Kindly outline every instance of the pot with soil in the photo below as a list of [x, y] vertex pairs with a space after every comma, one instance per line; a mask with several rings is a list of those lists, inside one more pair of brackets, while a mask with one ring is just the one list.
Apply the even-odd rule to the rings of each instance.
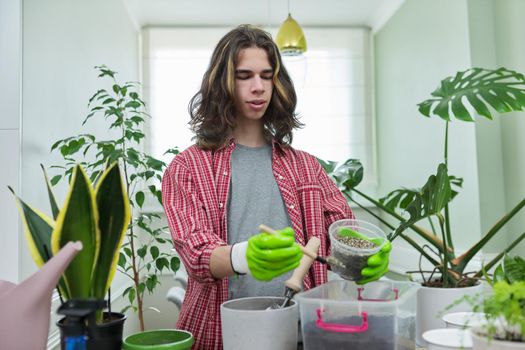
[[379, 251], [386, 242], [386, 234], [378, 227], [370, 223], [364, 221], [351, 219], [339, 220], [331, 224], [329, 228], [329, 232], [332, 256], [338, 260], [341, 264], [332, 264], [332, 270], [344, 279], [357, 281], [362, 278], [361, 271], [367, 264], [368, 258]]
[[117, 312], [104, 312], [103, 317], [103, 322], [86, 328], [83, 323], [79, 328], [78, 318], [70, 318], [67, 316], [61, 319], [56, 323], [60, 331], [60, 345], [61, 349], [69, 349], [66, 344], [66, 338], [75, 338], [80, 336], [84, 336], [88, 337], [85, 341], [87, 350], [120, 350], [122, 347], [122, 332], [124, 327], [125, 315]]

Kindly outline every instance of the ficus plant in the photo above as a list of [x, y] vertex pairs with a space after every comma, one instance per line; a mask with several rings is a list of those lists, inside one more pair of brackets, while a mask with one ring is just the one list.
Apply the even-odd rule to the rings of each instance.
[[[142, 151], [143, 145], [146, 137], [143, 131], [146, 119], [150, 117], [146, 111], [144, 101], [139, 97], [140, 84], [133, 82], [119, 83], [116, 78], [116, 73], [105, 66], [97, 66], [98, 76], [111, 81], [111, 89], [100, 89], [90, 98], [88, 104], [89, 112], [82, 124], [83, 126], [93, 118], [102, 118], [107, 122], [108, 130], [119, 136], [109, 139], [101, 139], [96, 135], [84, 133], [59, 140], [52, 145], [51, 150], [60, 152], [65, 164], [51, 167], [58, 172], [50, 181], [53, 186], [65, 179], [70, 179], [76, 164], [81, 164], [86, 170], [91, 180], [96, 182], [107, 163], [118, 162], [123, 169], [125, 188], [131, 204], [132, 218], [127, 230], [118, 261], [119, 270], [133, 282], [122, 294], [130, 303], [122, 312], [132, 308], [138, 315], [140, 330], [144, 331], [144, 308], [143, 303], [145, 291], [152, 293], [160, 283], [159, 275], [165, 270], [176, 272], [181, 264], [179, 258], [169, 253], [172, 246], [167, 227], [160, 224], [161, 218], [157, 213], [148, 213], [141, 211], [148, 195], [161, 204], [161, 194], [159, 186], [166, 163]], [[172, 148], [165, 153], [178, 154], [177, 148]]]
[[[391, 241], [400, 236], [419, 252], [421, 257], [430, 262], [434, 268], [428, 278], [419, 266], [424, 285], [439, 287], [455, 287], [472, 285], [482, 275], [482, 271], [465, 271], [468, 264], [472, 259], [525, 205], [525, 197], [511, 211], [499, 220], [475, 243], [461, 255], [456, 256], [455, 252], [449, 212], [449, 204], [459, 193], [464, 179], [448, 174], [448, 134], [449, 122], [454, 118], [461, 121], [475, 122], [475, 115], [493, 119], [493, 109], [500, 114], [515, 111], [521, 111], [525, 106], [525, 79], [522, 74], [503, 68], [493, 70], [478, 68], [472, 68], [442, 80], [440, 86], [432, 93], [432, 97], [419, 104], [419, 111], [426, 117], [437, 116], [445, 121], [444, 148], [443, 162], [438, 165], [436, 173], [431, 175], [422, 187], [414, 189], [400, 188], [392, 191], [382, 198], [376, 199], [355, 187], [362, 181], [363, 172], [361, 163], [357, 160], [351, 159], [338, 163], [320, 160], [321, 164], [332, 177], [349, 201], [357, 205], [377, 219], [391, 231], [388, 237]], [[525, 238], [524, 231], [500, 253], [484, 267], [490, 269], [508, 252]], [[428, 221], [430, 230], [418, 224], [424, 220]], [[380, 215], [370, 209], [370, 204], [380, 210]], [[420, 241], [413, 238], [414, 234], [420, 237]], [[437, 272], [438, 278], [431, 278]]]

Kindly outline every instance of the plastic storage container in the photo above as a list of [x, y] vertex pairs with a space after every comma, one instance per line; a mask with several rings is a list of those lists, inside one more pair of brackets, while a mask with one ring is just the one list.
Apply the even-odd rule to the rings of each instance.
[[[331, 254], [346, 267], [343, 267], [336, 264], [332, 264], [332, 270], [344, 279], [356, 281], [362, 278], [361, 271], [367, 264], [367, 258], [378, 252], [382, 248], [386, 241], [386, 234], [378, 227], [370, 223], [364, 221], [351, 219], [344, 219], [333, 222], [329, 228], [329, 234], [331, 246]], [[339, 230], [342, 228], [348, 228], [359, 233], [359, 234], [375, 241], [379, 241], [382, 243], [372, 248], [366, 249], [353, 247], [342, 242], [339, 237]]]
[[380, 350], [402, 350], [415, 348], [415, 318], [417, 302], [416, 294], [420, 284], [409, 282], [385, 281], [372, 282], [365, 285], [358, 285], [353, 282], [340, 280], [327, 283], [295, 296], [300, 306], [300, 315], [304, 350], [314, 350], [353, 349]]

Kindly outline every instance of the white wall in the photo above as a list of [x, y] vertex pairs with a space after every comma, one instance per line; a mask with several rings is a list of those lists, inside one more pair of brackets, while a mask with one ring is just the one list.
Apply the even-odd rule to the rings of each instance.
[[[430, 175], [435, 173], [438, 164], [443, 161], [444, 121], [438, 118], [426, 118], [417, 111], [417, 104], [430, 97], [430, 93], [437, 87], [442, 79], [470, 66], [470, 57], [466, 1], [452, 0], [441, 1], [423, 0], [408, 0], [375, 36], [376, 80], [376, 107], [379, 174], [380, 181], [379, 194], [383, 195], [401, 186], [410, 188], [421, 187]], [[452, 122], [449, 129], [449, 173], [465, 179], [463, 191], [451, 204], [451, 218], [457, 246], [465, 248], [473, 239], [479, 237], [480, 219], [476, 148], [476, 137], [474, 124]]]
[[[501, 116], [494, 112], [494, 120], [489, 120], [483, 117], [478, 117], [475, 124], [477, 153], [480, 220], [481, 233], [485, 233], [506, 213], [504, 181], [504, 169], [503, 165], [501, 131], [500, 122]], [[467, 0], [471, 59], [471, 66], [475, 67], [494, 68], [498, 67], [496, 56], [495, 30], [492, 0]], [[498, 234], [498, 239], [493, 239], [484, 247], [484, 252], [499, 252], [507, 246], [507, 235], [506, 226]]]
[[[128, 17], [126, 10], [120, 0], [48, 0], [44, 1], [28, 0], [23, 3], [22, 107], [23, 111], [21, 123], [22, 137], [21, 180], [21, 196], [29, 203], [49, 214], [49, 205], [39, 164], [50, 165], [62, 164], [61, 158], [55, 154], [50, 154], [50, 147], [56, 140], [85, 132], [92, 133], [103, 139], [107, 137], [107, 128], [102, 118], [84, 129], [81, 124], [87, 114], [87, 101], [98, 89], [112, 86], [97, 76], [94, 66], [104, 64], [118, 72], [119, 82], [140, 80], [139, 63], [139, 32]], [[28, 254], [25, 242], [20, 245], [20, 274], [23, 279], [35, 270], [35, 266]], [[113, 290], [115, 302], [114, 310], [124, 306], [118, 299], [118, 293], [128, 281], [121, 276], [115, 279]], [[57, 334], [52, 326], [49, 345], [57, 344]], [[58, 192], [59, 203], [64, 200], [65, 182]], [[129, 315], [129, 326], [133, 328], [135, 315]], [[16, 231], [9, 234], [19, 236]]]
[[[522, 16], [525, 11], [525, 2], [520, 0], [493, 0], [495, 28], [495, 35], [497, 64], [525, 74], [525, 42], [522, 37], [525, 32], [525, 23]], [[504, 174], [506, 203], [506, 211], [510, 211], [517, 203], [525, 197], [525, 137], [525, 113], [521, 112], [503, 116], [501, 120], [501, 136], [503, 153], [502, 154]], [[525, 209], [508, 225], [508, 243], [512, 242], [517, 236], [525, 231]], [[513, 252], [525, 257], [525, 241]]]
[[19, 248], [21, 240], [18, 234], [19, 224], [14, 200], [6, 185], [9, 185], [17, 192], [20, 187], [19, 183], [20, 171], [20, 103], [21, 99], [20, 92], [21, 31], [21, 0], [1, 0], [0, 5], [0, 62], [0, 105], [2, 109], [0, 116], [0, 163], [3, 167], [0, 173], [0, 221], [2, 225], [2, 231], [0, 235], [0, 255], [2, 263], [0, 269], [0, 280], [7, 280], [15, 283], [19, 281]]
[[[47, 167], [64, 162], [56, 153], [50, 154], [51, 145], [59, 139], [89, 131], [102, 139], [107, 138], [107, 127], [101, 118], [92, 121], [91, 126], [83, 128], [81, 124], [88, 112], [87, 105], [88, 99], [100, 88], [110, 86], [106, 81], [98, 78], [93, 66], [104, 64], [119, 72], [118, 79], [122, 81], [139, 80], [138, 45], [138, 31], [133, 27], [120, 0], [100, 0], [87, 2], [79, 0], [49, 0], [45, 1], [25, 1], [23, 13], [23, 85], [22, 154], [22, 196], [28, 202], [50, 214], [45, 184], [39, 166], [40, 162]], [[34, 269], [33, 262], [26, 259], [22, 265], [22, 272], [25, 276]], [[62, 192], [58, 199], [62, 201], [65, 188], [61, 188]]]
[[[399, 10], [375, 36], [376, 78], [376, 104], [380, 184], [379, 193], [383, 195], [397, 187], [420, 187], [442, 159], [444, 122], [438, 118], [427, 119], [418, 113], [416, 104], [430, 97], [430, 93], [438, 86], [441, 79], [473, 66], [492, 68], [502, 66], [525, 72], [525, 45], [521, 37], [525, 27], [519, 16], [525, 9], [525, 3], [518, 0], [448, 0], [444, 1], [420, 0], [406, 0]], [[520, 200], [525, 197], [525, 144], [522, 136], [525, 129], [525, 117], [517, 115], [497, 116], [491, 121], [481, 117], [474, 123], [455, 121], [450, 124], [449, 155], [449, 173], [464, 178], [463, 189], [450, 205], [453, 237], [458, 251], [469, 247]], [[525, 212], [507, 227], [484, 249], [484, 253], [499, 252], [525, 230]], [[400, 267], [396, 258], [404, 258], [394, 254], [392, 261]], [[418, 256], [410, 247], [402, 253], [413, 252], [413, 258]], [[524, 243], [516, 253], [524, 251]], [[397, 246], [405, 247], [402, 241]]]

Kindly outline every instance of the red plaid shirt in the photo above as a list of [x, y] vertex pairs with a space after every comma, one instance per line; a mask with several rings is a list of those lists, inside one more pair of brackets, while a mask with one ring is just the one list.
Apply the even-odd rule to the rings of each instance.
[[[165, 172], [162, 183], [162, 193], [163, 203], [175, 248], [188, 272], [189, 278], [184, 301], [176, 327], [191, 332], [195, 339], [194, 349], [222, 349], [220, 305], [228, 299], [228, 278], [215, 279], [210, 272], [210, 256], [215, 247], [227, 245], [227, 201], [231, 174], [230, 161], [235, 145], [233, 138], [227, 146], [215, 151], [204, 151], [194, 145], [175, 157]], [[352, 212], [346, 200], [335, 184], [327, 175], [315, 157], [305, 152], [282, 146], [274, 141], [272, 153], [272, 163], [273, 173], [287, 209], [298, 244], [305, 245], [311, 236], [317, 236], [321, 239], [320, 255], [327, 255], [329, 251], [328, 227], [334, 221], [345, 218], [353, 218]], [[327, 282], [327, 270], [325, 265], [315, 262], [303, 281], [305, 290]]]

